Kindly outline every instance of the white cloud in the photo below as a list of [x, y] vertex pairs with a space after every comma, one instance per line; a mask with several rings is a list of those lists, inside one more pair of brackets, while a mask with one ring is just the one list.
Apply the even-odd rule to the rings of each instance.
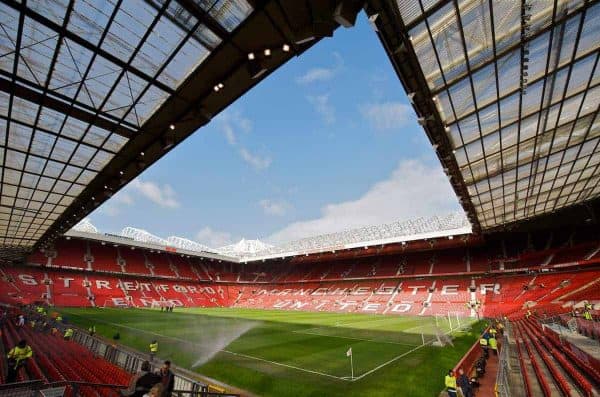
[[156, 183], [148, 181], [143, 181], [138, 178], [132, 181], [128, 187], [129, 188], [145, 197], [160, 206], [168, 208], [178, 208], [180, 204], [177, 199], [175, 192], [170, 185], [166, 184], [162, 185], [162, 186]]
[[271, 235], [267, 240], [275, 244], [294, 240], [305, 237], [341, 231], [371, 225], [376, 225], [417, 218], [423, 216], [441, 215], [459, 210], [459, 206], [454, 192], [439, 165], [429, 166], [417, 159], [402, 160], [390, 177], [373, 185], [367, 192], [357, 199], [345, 202], [329, 204], [321, 209], [322, 216], [316, 219], [293, 223]]
[[335, 59], [335, 64], [330, 67], [318, 67], [312, 68], [302, 75], [296, 78], [296, 82], [299, 84], [310, 84], [315, 82], [319, 82], [331, 80], [343, 67], [343, 60], [340, 54], [334, 51], [333, 55]]
[[316, 96], [307, 96], [308, 101], [312, 104], [315, 109], [321, 116], [326, 124], [333, 124], [336, 120], [334, 107], [331, 104], [329, 100], [329, 94], [323, 94]]
[[229, 145], [234, 145], [237, 143], [237, 139], [234, 131], [231, 125], [227, 124], [223, 126], [223, 132]]
[[249, 164], [257, 170], [262, 170], [267, 168], [271, 165], [272, 161], [270, 157], [266, 156], [262, 156], [255, 154], [251, 153], [249, 150], [242, 146], [239, 150], [240, 156]]
[[382, 103], [371, 103], [361, 106], [360, 110], [364, 118], [368, 120], [372, 127], [378, 130], [386, 130], [399, 128], [408, 122], [413, 113], [412, 109], [410, 106], [397, 102], [384, 102]]
[[281, 216], [285, 215], [290, 206], [286, 201], [280, 200], [274, 200], [264, 199], [259, 201], [259, 205], [263, 210], [265, 214], [270, 215], [277, 216]]
[[232, 243], [233, 239], [231, 234], [227, 232], [223, 232], [214, 230], [208, 226], [201, 229], [195, 236], [196, 241], [201, 243], [210, 247], [221, 247]]
[[312, 83], [318, 81], [326, 81], [331, 79], [335, 74], [334, 68], [328, 68], [318, 67], [310, 69], [304, 74], [296, 79], [297, 83], [302, 84], [307, 84]]
[[102, 212], [107, 215], [112, 217], [116, 216], [120, 214], [123, 207], [130, 206], [134, 203], [134, 199], [132, 195], [124, 190], [121, 190], [115, 194], [112, 198], [103, 204], [101, 208]]
[[233, 110], [224, 112], [220, 115], [218, 121], [221, 126], [221, 130], [230, 146], [238, 148], [238, 153], [244, 161], [257, 170], [262, 170], [267, 168], [270, 166], [272, 161], [270, 157], [254, 154], [246, 147], [238, 142], [238, 132], [242, 132], [247, 134], [252, 131], [252, 124], [251, 120], [243, 116], [241, 112]]

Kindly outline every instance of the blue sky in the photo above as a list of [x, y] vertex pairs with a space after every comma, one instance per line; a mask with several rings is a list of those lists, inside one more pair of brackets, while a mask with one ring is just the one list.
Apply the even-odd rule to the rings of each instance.
[[162, 237], [177, 235], [217, 247], [245, 238], [258, 238], [275, 243], [312, 235], [436, 214], [445, 214], [459, 209], [456, 198], [407, 100], [406, 95], [375, 33], [361, 13], [354, 29], [337, 29], [333, 38], [324, 39], [302, 55], [288, 62], [164, 157], [91, 215], [91, 222], [102, 232], [118, 232], [125, 226], [139, 227]]

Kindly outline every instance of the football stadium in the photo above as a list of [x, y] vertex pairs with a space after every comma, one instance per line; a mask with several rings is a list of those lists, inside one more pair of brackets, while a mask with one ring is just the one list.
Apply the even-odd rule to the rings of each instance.
[[600, 1], [589, 0], [0, 0], [0, 396], [110, 396], [191, 397], [225, 396], [600, 397]]

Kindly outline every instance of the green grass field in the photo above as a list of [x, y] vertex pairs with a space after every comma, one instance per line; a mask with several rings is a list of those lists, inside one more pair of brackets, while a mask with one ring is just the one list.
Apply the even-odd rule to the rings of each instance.
[[[449, 332], [448, 319], [436, 318], [383, 316], [378, 315], [294, 312], [220, 308], [177, 309], [174, 313], [164, 313], [157, 310], [123, 309], [68, 309], [59, 310], [74, 324], [84, 327], [94, 324], [101, 335], [110, 338], [117, 330], [121, 336], [121, 343], [147, 353], [149, 342], [154, 338], [160, 343], [159, 358], [171, 360], [178, 365], [259, 395], [272, 396], [437, 396], [442, 389], [445, 372], [453, 367], [475, 341], [479, 325], [473, 325], [473, 330], [451, 332], [454, 346], [436, 347], [426, 343], [434, 339], [436, 333]], [[351, 346], [353, 352], [354, 378], [352, 378], [350, 360], [346, 353]], [[457, 320], [453, 319], [453, 328], [458, 327]]]

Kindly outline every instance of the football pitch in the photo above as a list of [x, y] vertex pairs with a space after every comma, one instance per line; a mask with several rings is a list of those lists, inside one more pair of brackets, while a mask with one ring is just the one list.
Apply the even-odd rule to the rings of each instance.
[[[60, 310], [70, 322], [85, 328], [94, 323], [99, 334], [110, 339], [118, 331], [121, 343], [146, 353], [150, 340], [157, 339], [160, 347], [158, 356], [161, 360], [168, 359], [178, 365], [261, 396], [436, 396], [443, 388], [443, 378], [448, 369], [453, 367], [476, 340], [481, 325], [466, 319], [440, 317], [392, 316], [351, 314], [274, 311], [225, 308], [207, 308], [177, 309], [172, 313], [146, 309], [84, 309], [66, 308]], [[436, 347], [430, 343], [445, 335], [453, 335], [453, 346]], [[352, 366], [348, 353], [352, 350]]]

